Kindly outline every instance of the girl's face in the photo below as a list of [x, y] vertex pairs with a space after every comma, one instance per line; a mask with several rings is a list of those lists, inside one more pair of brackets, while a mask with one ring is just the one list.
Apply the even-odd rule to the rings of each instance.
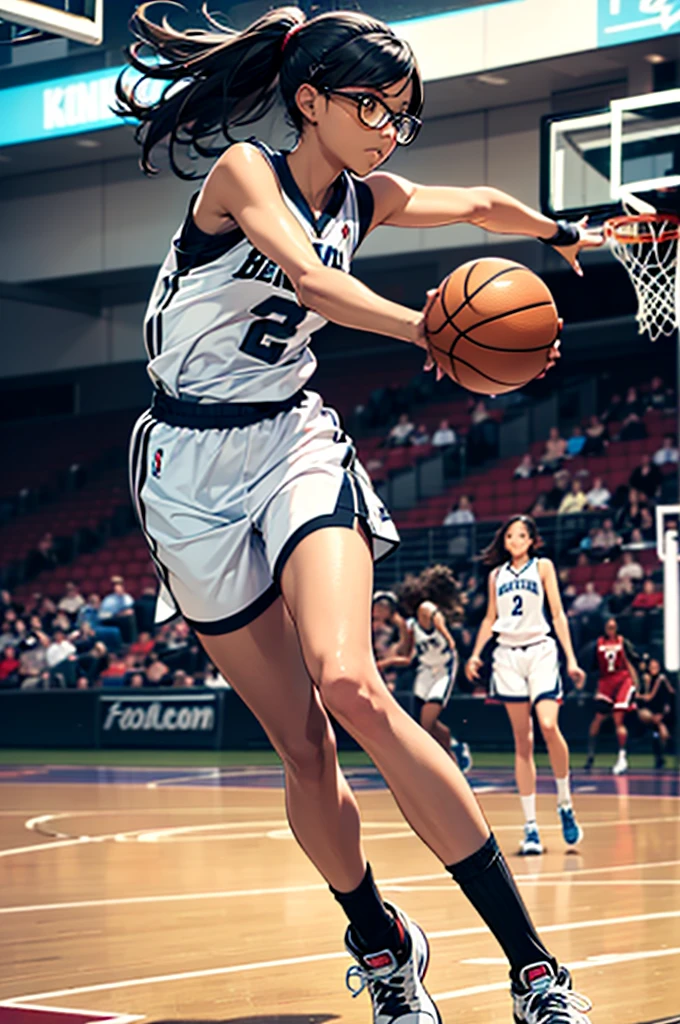
[[615, 637], [617, 634], [617, 622], [613, 619], [609, 619], [605, 625], [605, 631], [607, 636], [611, 637]]
[[661, 669], [661, 665], [657, 659], [652, 658], [649, 663], [648, 669], [651, 676], [654, 677], [660, 673]]
[[505, 547], [512, 559], [518, 560], [524, 557], [528, 552], [532, 543], [532, 538], [526, 525], [521, 521], [516, 521], [510, 525], [505, 534], [504, 541]]
[[410, 79], [404, 79], [383, 89], [366, 86], [344, 86], [326, 94], [304, 84], [298, 91], [298, 103], [308, 119], [316, 123], [316, 132], [322, 148], [334, 161], [361, 177], [365, 176], [386, 161], [397, 145], [397, 126], [390, 119], [380, 128], [369, 128], [367, 123], [385, 113], [397, 115], [408, 113], [413, 87]]

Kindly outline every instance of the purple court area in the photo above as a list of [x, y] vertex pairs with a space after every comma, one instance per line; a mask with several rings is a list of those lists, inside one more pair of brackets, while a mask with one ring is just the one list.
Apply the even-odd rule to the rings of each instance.
[[[283, 771], [278, 767], [166, 768], [148, 768], [95, 766], [5, 765], [0, 770], [0, 784], [70, 784], [151, 786], [156, 789], [171, 786], [200, 788], [213, 787], [262, 789], [283, 787]], [[680, 797], [680, 776], [675, 772], [634, 771], [619, 777], [612, 776], [610, 771], [602, 770], [586, 774], [577, 770], [572, 773], [572, 788], [575, 793], [593, 793], [605, 795], [655, 796]], [[481, 793], [492, 791], [514, 791], [515, 783], [511, 769], [480, 769], [472, 771], [468, 778], [473, 789]], [[355, 790], [375, 790], [385, 788], [385, 782], [373, 767], [347, 767], [344, 772]], [[549, 773], [539, 773], [537, 789], [539, 793], [554, 793], [554, 783]]]

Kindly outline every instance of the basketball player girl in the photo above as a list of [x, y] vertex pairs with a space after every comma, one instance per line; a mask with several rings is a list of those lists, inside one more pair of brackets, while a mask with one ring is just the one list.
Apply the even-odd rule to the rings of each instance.
[[448, 628], [447, 617], [461, 611], [460, 589], [451, 569], [441, 564], [426, 568], [417, 576], [407, 576], [399, 590], [399, 602], [409, 616], [406, 621], [407, 633], [406, 642], [398, 645], [394, 653], [377, 662], [379, 670], [397, 666], [404, 667], [417, 662], [413, 688], [418, 718], [422, 727], [448, 752], [453, 756], [463, 772], [467, 772], [472, 764], [469, 746], [453, 738], [450, 729], [439, 719], [453, 691], [459, 661], [455, 641]]
[[406, 649], [409, 643], [409, 632], [406, 622], [398, 610], [398, 599], [396, 594], [390, 591], [379, 591], [373, 594], [372, 611], [372, 649], [376, 664], [383, 680], [392, 693], [395, 689], [397, 678], [396, 669], [387, 663], [390, 658], [399, 654], [401, 650]]
[[543, 850], [536, 819], [536, 772], [532, 718], [533, 710], [545, 740], [557, 788], [558, 810], [565, 842], [572, 847], [581, 841], [583, 833], [576, 821], [571, 801], [569, 777], [569, 749], [559, 727], [558, 718], [562, 692], [557, 646], [544, 610], [546, 599], [551, 615], [553, 628], [565, 653], [567, 672], [577, 688], [584, 687], [585, 674], [577, 663], [559, 591], [554, 564], [548, 559], [537, 556], [541, 543], [534, 520], [527, 515], [513, 516], [499, 531], [483, 555], [484, 563], [491, 568], [488, 584], [488, 606], [466, 668], [469, 680], [477, 679], [482, 664], [481, 654], [487, 642], [495, 635], [496, 644], [492, 657], [491, 696], [505, 704], [513, 732], [515, 752], [515, 774], [525, 821], [524, 836], [520, 849], [522, 854], [541, 854]]
[[613, 717], [618, 747], [617, 759], [612, 769], [613, 774], [619, 775], [628, 771], [627, 746], [628, 732], [625, 722], [626, 715], [634, 706], [638, 675], [632, 663], [633, 651], [632, 644], [618, 633], [616, 618], [610, 618], [606, 621], [604, 635], [598, 638], [595, 651], [595, 656], [599, 677], [595, 700], [596, 710], [589, 729], [588, 755], [584, 768], [589, 772], [594, 765], [597, 738], [603, 723], [609, 715]]
[[636, 698], [638, 719], [645, 727], [651, 730], [656, 769], [663, 769], [665, 765], [664, 752], [670, 737], [675, 706], [675, 690], [667, 676], [663, 673], [658, 659], [651, 658], [648, 664], [648, 671], [642, 674]]
[[[328, 321], [426, 346], [423, 313], [384, 299], [349, 274], [352, 254], [366, 234], [383, 224], [419, 228], [470, 221], [491, 231], [545, 239], [577, 269], [580, 250], [602, 243], [584, 224], [559, 225], [496, 189], [421, 186], [377, 170], [398, 145], [412, 143], [420, 126], [422, 82], [412, 50], [382, 22], [357, 12], [335, 12], [307, 19], [297, 7], [274, 9], [240, 33], [211, 19], [207, 29], [183, 31], [153, 17], [155, 5], [141, 4], [131, 21], [138, 38], [128, 57], [141, 76], [171, 82], [155, 101], [121, 77], [118, 87], [121, 111], [137, 120], [143, 167], [152, 172], [152, 150], [167, 141], [173, 171], [190, 178], [178, 154], [217, 158], [174, 237], [154, 287], [145, 321], [145, 339], [154, 391], [152, 407], [136, 423], [131, 441], [131, 481], [138, 514], [161, 580], [158, 616], [181, 613], [196, 632], [209, 657], [256, 715], [284, 763], [289, 826], [349, 918], [346, 945], [356, 962], [347, 981], [371, 994], [377, 1024], [408, 1016], [410, 1024], [432, 1024], [439, 1016], [422, 983], [428, 959], [426, 936], [404, 913], [381, 900], [362, 848], [358, 805], [339, 768], [330, 712], [371, 756], [411, 826], [440, 859], [481, 914], [509, 958], [516, 1020], [536, 1024], [585, 1021], [568, 977], [538, 936], [481, 809], [452, 759], [395, 701], [379, 677], [371, 651], [370, 620], [373, 561], [392, 550], [399, 539], [389, 514], [375, 493], [335, 412], [306, 387], [315, 367], [309, 336]], [[235, 142], [233, 133], [256, 122], [280, 99], [296, 132], [292, 152], [276, 152], [258, 140]]]

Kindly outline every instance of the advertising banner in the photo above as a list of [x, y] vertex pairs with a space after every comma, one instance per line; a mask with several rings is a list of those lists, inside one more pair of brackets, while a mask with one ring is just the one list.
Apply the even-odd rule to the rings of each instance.
[[680, 0], [598, 0], [598, 45], [602, 47], [627, 43], [664, 36], [680, 32]]
[[101, 695], [99, 705], [99, 743], [102, 748], [148, 748], [153, 747], [176, 748], [217, 748], [219, 734], [219, 715], [218, 700], [216, 694], [183, 694], [171, 695], [150, 693], [134, 695]]

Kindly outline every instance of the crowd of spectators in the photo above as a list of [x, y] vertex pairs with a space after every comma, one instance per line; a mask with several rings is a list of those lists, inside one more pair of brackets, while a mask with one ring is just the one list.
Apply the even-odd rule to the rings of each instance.
[[185, 688], [197, 685], [216, 687], [228, 685], [211, 664], [188, 625], [182, 619], [154, 630], [155, 587], [146, 587], [137, 599], [126, 592], [124, 579], [114, 575], [110, 592], [102, 597], [95, 593], [83, 596], [74, 582], [67, 582], [63, 594], [57, 602], [37, 591], [24, 603], [15, 600], [9, 590], [0, 591], [0, 688], [44, 689], [53, 688], [85, 689], [108, 686]]

